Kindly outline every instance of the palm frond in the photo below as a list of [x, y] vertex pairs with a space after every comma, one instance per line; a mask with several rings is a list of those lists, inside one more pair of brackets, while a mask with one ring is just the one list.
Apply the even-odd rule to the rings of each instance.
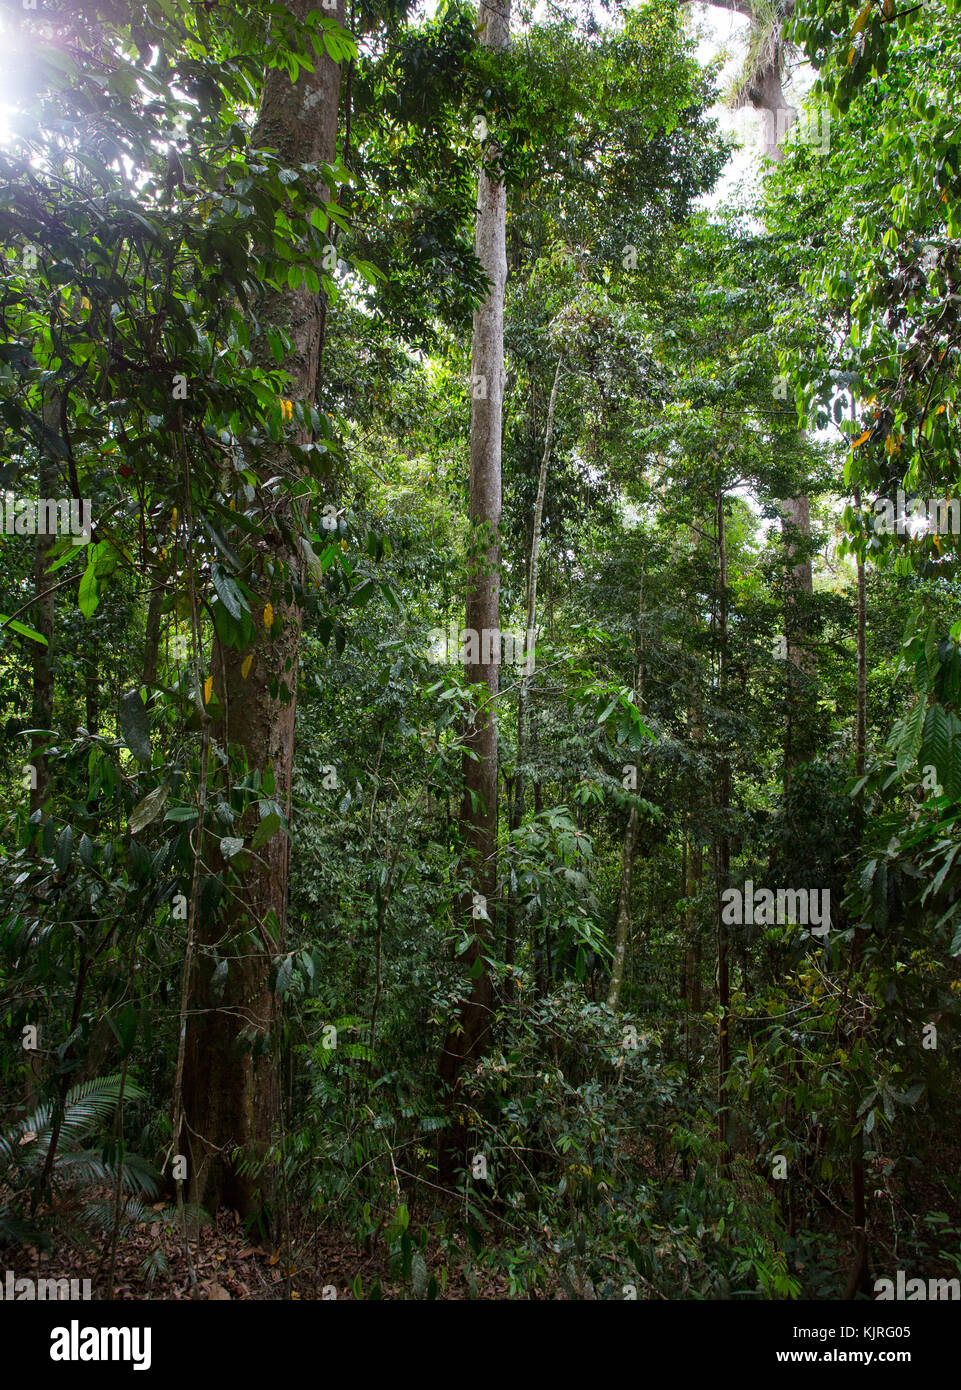
[[[145, 1092], [128, 1078], [125, 1083], [120, 1075], [90, 1079], [71, 1089], [65, 1099], [59, 1142], [61, 1149], [68, 1151], [74, 1148], [95, 1129], [112, 1117], [121, 1098], [131, 1101], [144, 1098]], [[34, 1167], [45, 1158], [53, 1130], [57, 1104], [55, 1100], [44, 1100], [31, 1114], [0, 1135], [0, 1158], [11, 1165], [18, 1164]]]

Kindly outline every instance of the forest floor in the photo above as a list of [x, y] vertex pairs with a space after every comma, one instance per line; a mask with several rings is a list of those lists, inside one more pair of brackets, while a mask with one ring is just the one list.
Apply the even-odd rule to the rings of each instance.
[[[109, 1286], [110, 1249], [82, 1249], [65, 1238], [43, 1253], [30, 1245], [0, 1256], [0, 1279], [9, 1268], [16, 1278], [90, 1280], [92, 1299], [175, 1301], [200, 1300], [355, 1300], [354, 1283], [360, 1277], [360, 1297], [366, 1300], [376, 1282], [383, 1299], [410, 1298], [410, 1283], [391, 1275], [390, 1262], [383, 1246], [368, 1255], [350, 1234], [322, 1227], [296, 1242], [287, 1270], [283, 1249], [251, 1237], [235, 1212], [222, 1212], [185, 1245], [182, 1233], [169, 1220], [170, 1207], [157, 1202], [147, 1219], [130, 1228], [117, 1242], [112, 1291]], [[467, 1300], [470, 1296], [465, 1271], [451, 1268], [445, 1288], [437, 1292], [438, 1300]], [[506, 1286], [475, 1269], [478, 1298], [499, 1300], [508, 1298]], [[436, 1269], [449, 1262], [432, 1241], [424, 1254], [429, 1268]]]
[[[117, 1241], [112, 1280], [109, 1238], [75, 1238], [94, 1202], [103, 1213], [113, 1211], [113, 1192], [86, 1190], [82, 1204], [66, 1191], [44, 1215], [46, 1227], [56, 1233], [52, 1248], [43, 1251], [27, 1244], [0, 1253], [0, 1282], [9, 1269], [15, 1277], [91, 1280], [91, 1298], [142, 1301], [232, 1300], [249, 1301], [395, 1300], [412, 1298], [411, 1279], [400, 1277], [381, 1238], [372, 1240], [369, 1251], [356, 1235], [316, 1216], [292, 1213], [295, 1235], [288, 1249], [251, 1234], [236, 1213], [225, 1210], [192, 1230], [186, 1245], [174, 1208], [161, 1200], [146, 1208], [145, 1219], [127, 1226]], [[957, 1277], [959, 1261], [945, 1251], [961, 1232], [961, 1206], [955, 1185], [936, 1175], [961, 1171], [961, 1148], [944, 1137], [912, 1160], [902, 1155], [897, 1163], [876, 1160], [868, 1165], [871, 1243], [868, 1283], [920, 1262], [931, 1277]], [[474, 1297], [484, 1301], [511, 1301], [511, 1292], [503, 1276], [483, 1269], [470, 1255], [466, 1240], [444, 1246], [432, 1235], [423, 1252], [428, 1272], [448, 1271], [437, 1299], [465, 1301], [472, 1297], [467, 1271], [474, 1269]], [[843, 1280], [852, 1260], [850, 1216], [845, 1206], [822, 1192], [824, 1203], [817, 1220], [821, 1231], [834, 1239], [839, 1263], [832, 1283]], [[655, 1184], [670, 1181], [656, 1155], [640, 1146], [633, 1155]], [[446, 1225], [456, 1231], [456, 1211], [450, 1211]], [[541, 1297], [566, 1299], [566, 1293], [541, 1293]]]

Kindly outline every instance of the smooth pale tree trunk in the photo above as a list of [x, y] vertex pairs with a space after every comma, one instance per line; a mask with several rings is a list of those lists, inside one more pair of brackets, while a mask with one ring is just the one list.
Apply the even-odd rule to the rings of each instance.
[[[525, 764], [530, 729], [529, 694], [535, 667], [536, 610], [540, 544], [548, 469], [551, 451], [556, 405], [563, 361], [562, 355], [558, 360], [548, 408], [544, 447], [539, 471], [528, 572], [525, 632], [525, 660], [518, 688], [517, 719], [517, 770], [509, 797], [509, 827], [512, 832], [521, 825], [525, 811]], [[505, 963], [513, 967], [516, 951], [516, 905], [514, 896], [510, 893], [506, 906]], [[512, 977], [507, 982], [506, 997], [512, 997], [513, 986]]]
[[692, 840], [685, 840], [683, 860], [684, 893], [687, 900], [684, 915], [685, 922], [681, 990], [684, 1012], [684, 1046], [686, 1075], [691, 1076], [691, 1043], [692, 1015], [699, 1015], [701, 1008], [701, 939], [696, 927], [692, 901], [699, 892], [702, 872], [702, 848]]
[[[725, 1089], [730, 1069], [730, 945], [728, 929], [721, 912], [721, 891], [727, 887], [730, 869], [730, 848], [727, 825], [731, 796], [730, 760], [722, 755], [719, 765], [718, 788], [718, 805], [721, 821], [717, 855], [717, 990], [718, 1016], [718, 1135], [721, 1146], [721, 1166], [726, 1169], [730, 1161], [729, 1134], [729, 1111]], [[728, 624], [727, 561], [723, 490], [719, 491], [717, 509], [717, 535], [719, 578], [719, 673], [718, 692], [722, 709], [727, 691]]]
[[515, 803], [514, 818], [518, 826], [523, 819], [525, 795], [523, 763], [526, 756], [529, 721], [529, 690], [535, 667], [536, 604], [539, 567], [539, 555], [548, 469], [552, 443], [556, 406], [563, 362], [563, 357], [558, 357], [549, 404], [545, 432], [544, 448], [539, 473], [532, 532], [527, 591], [525, 635], [526, 659], [518, 691], [517, 775], [515, 786]]
[[[859, 1130], [852, 1136], [850, 1161], [854, 1254], [847, 1281], [846, 1298], [852, 1298], [857, 1291], [870, 1292], [866, 1189], [863, 1132]], [[866, 578], [864, 561], [860, 559], [857, 571], [857, 616], [856, 621], [857, 679], [855, 753], [855, 771], [858, 778], [863, 778], [866, 760], [866, 712], [867, 690], [866, 651]], [[852, 948], [852, 974], [858, 971], [863, 956], [864, 929], [860, 923], [855, 926]], [[856, 800], [856, 824], [860, 836], [864, 821], [863, 788]], [[856, 509], [860, 510], [862, 500], [860, 486], [854, 486], [854, 501]], [[851, 405], [852, 419], [856, 417], [856, 405], [852, 395]], [[857, 1127], [857, 1116], [851, 1114], [852, 1129]]]
[[[790, 673], [785, 734], [785, 772], [811, 755], [809, 741], [798, 727], [793, 715], [806, 683], [813, 675], [812, 655], [804, 640], [807, 602], [813, 595], [813, 568], [810, 556], [805, 555], [792, 567], [788, 582], [785, 605], [786, 651], [787, 660], [796, 671]], [[748, 86], [748, 97], [762, 116], [762, 154], [772, 164], [779, 164], [784, 159], [784, 139], [797, 114], [786, 100], [779, 66], [769, 65]], [[808, 496], [798, 496], [780, 502], [784, 526], [795, 529], [805, 543], [810, 538], [810, 502]], [[788, 554], [792, 558], [798, 547], [789, 543]]]
[[[234, 1155], [238, 1149], [255, 1158], [263, 1154], [280, 1119], [280, 1071], [277, 1054], [279, 1009], [270, 981], [272, 959], [284, 950], [288, 876], [288, 839], [279, 831], [252, 859], [237, 895], [225, 895], [226, 908], [216, 921], [198, 913], [183, 1075], [183, 1125], [179, 1139], [180, 1153], [189, 1154], [189, 1198], [211, 1210], [225, 1202], [247, 1215], [259, 1213], [270, 1190], [269, 1174], [262, 1179], [239, 1172]], [[250, 769], [274, 775], [273, 799], [289, 812], [302, 614], [288, 581], [302, 576], [302, 559], [276, 522], [283, 520], [297, 533], [292, 505], [261, 494], [265, 524], [255, 585], [258, 593], [253, 659], [246, 676], [243, 667], [247, 655], [214, 642], [211, 671], [222, 715], [213, 732], [217, 741], [242, 750]], [[293, 83], [282, 67], [267, 72], [253, 144], [275, 147], [285, 163], [335, 162], [341, 69], [324, 54]], [[294, 401], [315, 404], [325, 303], [304, 286], [269, 297], [260, 313], [261, 324], [282, 327], [291, 338], [291, 351], [284, 364]], [[227, 984], [219, 1000], [210, 993], [215, 947], [229, 962]], [[262, 463], [263, 481], [277, 473], [292, 477], [292, 465], [283, 446]], [[300, 20], [317, 7], [314, 0], [287, 0], [287, 9]], [[254, 807], [232, 834], [250, 833], [256, 826]], [[344, 0], [337, 0], [337, 8], [323, 11], [344, 24]], [[269, 601], [274, 612], [270, 634], [265, 631], [265, 609]], [[284, 578], [276, 586], [267, 575], [268, 564]], [[222, 869], [218, 854], [209, 850], [211, 864]]]
[[[806, 600], [813, 595], [813, 569], [810, 557], [804, 556], [792, 568], [785, 601], [786, 658], [793, 668], [787, 693], [784, 756], [785, 778], [793, 766], [811, 755], [809, 741], [798, 728], [793, 712], [805, 685], [814, 675], [813, 656], [802, 639], [806, 623]], [[745, 96], [762, 116], [762, 154], [767, 161], [778, 165], [784, 158], [784, 138], [797, 115], [784, 96], [782, 74], [782, 55], [773, 54], [771, 62], [753, 74], [746, 85]], [[781, 501], [782, 524], [796, 529], [805, 542], [810, 537], [810, 504], [807, 495]], [[764, 9], [758, 0], [707, 0], [711, 5], [744, 15], [754, 23], [766, 21]], [[783, 25], [793, 11], [793, 3], [783, 3], [780, 7]], [[797, 548], [789, 544], [788, 552], [791, 557]]]
[[[502, 409], [505, 382], [503, 317], [506, 276], [506, 189], [494, 170], [482, 166], [479, 172], [474, 252], [491, 285], [473, 319], [469, 513], [471, 528], [465, 627], [476, 638], [476, 661], [468, 661], [465, 678], [478, 694], [465, 736], [460, 822], [472, 892], [462, 906], [472, 943], [464, 957], [471, 974], [470, 995], [461, 1001], [445, 1041], [440, 1064], [441, 1078], [452, 1084], [467, 1060], [481, 1056], [487, 1044], [492, 1016], [493, 991], [485, 959], [497, 885], [498, 778], [496, 705], [500, 654], [499, 621]], [[510, 5], [479, 3], [478, 24], [483, 47], [504, 51], [509, 45]], [[489, 634], [486, 652], [484, 634]]]
[[[856, 722], [855, 735], [855, 771], [858, 778], [864, 775], [866, 755], [866, 715], [867, 693], [866, 648], [866, 576], [863, 555], [858, 564], [857, 572], [856, 660], [857, 664]], [[860, 512], [862, 498], [860, 486], [856, 484], [853, 490], [854, 507]], [[863, 792], [857, 799], [859, 821], [863, 821]], [[851, 413], [852, 421], [856, 420], [857, 408], [853, 392], [851, 398]]]
[[631, 922], [631, 901], [633, 882], [633, 860], [637, 837], [638, 816], [636, 806], [632, 806], [622, 847], [615, 940], [611, 977], [607, 999], [608, 1007], [615, 1011], [619, 1006], [625, 969]]
[[[622, 847], [614, 950], [607, 1004], [613, 1011], [619, 1007], [624, 978], [631, 923], [631, 905], [633, 882], [633, 864], [638, 832], [638, 814], [636, 803], [631, 807]], [[638, 652], [635, 683], [635, 696], [639, 712], [643, 713], [644, 681], [643, 601], [643, 572], [640, 581], [638, 608]], [[635, 788], [640, 771], [640, 755], [637, 754], [633, 763]]]
[[[56, 536], [36, 534], [35, 540], [33, 571], [34, 603], [31, 610], [31, 625], [47, 640], [47, 644], [31, 643], [33, 659], [31, 727], [38, 731], [32, 735], [29, 766], [31, 770], [30, 811], [32, 815], [43, 807], [49, 786], [49, 767], [44, 749], [53, 726], [54, 700], [55, 580], [46, 573], [52, 561]], [[41, 498], [53, 498], [58, 492], [58, 472], [52, 455], [45, 449], [40, 461], [39, 478]], [[59, 435], [61, 427], [61, 395], [52, 391], [43, 402], [43, 421], [47, 430]]]
[[[856, 727], [856, 775], [860, 778], [864, 773], [866, 754], [866, 713], [867, 691], [866, 658], [866, 585], [865, 566], [862, 560], [858, 565], [857, 576], [857, 704]], [[860, 507], [860, 489], [855, 504]]]

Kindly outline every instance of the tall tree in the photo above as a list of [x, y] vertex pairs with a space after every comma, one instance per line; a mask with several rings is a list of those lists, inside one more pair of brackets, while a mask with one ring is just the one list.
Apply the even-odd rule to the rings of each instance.
[[[54, 723], [54, 679], [53, 652], [55, 632], [55, 582], [49, 578], [47, 572], [53, 557], [53, 537], [37, 530], [34, 557], [34, 625], [47, 644], [36, 644], [33, 655], [33, 696], [32, 721], [35, 732], [32, 737], [30, 773], [30, 809], [32, 815], [43, 808], [49, 783], [49, 769], [44, 750]], [[56, 492], [57, 470], [48, 446], [41, 453], [39, 477], [41, 497], [52, 498]], [[59, 438], [61, 399], [57, 390], [50, 390], [45, 396], [43, 407], [43, 423], [51, 437]]]
[[[794, 12], [794, 0], [707, 0], [710, 4], [741, 14], [749, 19], [746, 60], [735, 85], [734, 100], [739, 107], [749, 102], [761, 115], [761, 151], [767, 169], [783, 160], [785, 138], [797, 115], [784, 93], [785, 27]], [[805, 601], [813, 594], [813, 568], [810, 556], [802, 553], [788, 575], [785, 607], [786, 657], [797, 673], [790, 672], [785, 737], [785, 767], [804, 758], [807, 749], [793, 716], [800, 682], [811, 669], [810, 653], [803, 641]], [[781, 500], [782, 523], [788, 535], [788, 554], [791, 559], [810, 537], [810, 499], [802, 494]]]
[[[265, 1187], [234, 1159], [238, 1149], [262, 1155], [281, 1114], [277, 1055], [278, 998], [271, 986], [271, 960], [285, 948], [289, 840], [281, 828], [252, 857], [240, 890], [232, 894], [219, 918], [197, 913], [197, 944], [184, 1060], [181, 1150], [190, 1153], [190, 1198], [211, 1208], [225, 1201], [246, 1214], [259, 1210]], [[304, 561], [295, 537], [300, 523], [289, 487], [280, 499], [269, 483], [279, 475], [292, 484], [299, 468], [283, 443], [266, 454], [259, 467], [258, 497], [263, 525], [255, 566], [259, 599], [253, 655], [217, 639], [212, 656], [213, 689], [223, 714], [217, 737], [240, 751], [247, 767], [289, 816], [302, 619], [299, 591]], [[311, 70], [303, 67], [293, 82], [286, 68], [272, 68], [266, 73], [253, 144], [273, 148], [291, 165], [330, 164], [336, 159], [341, 66], [323, 50]], [[324, 318], [324, 296], [302, 280], [297, 287], [270, 294], [261, 314], [261, 327], [282, 330], [290, 345], [283, 365], [301, 418], [308, 418], [316, 397]], [[230, 960], [222, 995], [211, 990], [216, 951]], [[288, 0], [287, 11], [300, 22], [315, 8], [310, 0]], [[255, 829], [257, 809], [251, 802], [239, 831]], [[302, 449], [312, 441], [306, 424], [292, 443]], [[338, 0], [330, 16], [344, 22], [344, 0]]]
[[[467, 681], [478, 693], [465, 739], [460, 820], [472, 889], [465, 905], [473, 941], [465, 956], [471, 972], [471, 990], [445, 1040], [440, 1073], [452, 1083], [466, 1060], [483, 1053], [491, 1022], [492, 986], [484, 955], [497, 885], [498, 774], [496, 706], [499, 662], [500, 530], [502, 495], [502, 417], [504, 393], [504, 297], [507, 273], [506, 238], [506, 188], [497, 165], [499, 153], [494, 141], [487, 142], [478, 179], [475, 254], [489, 281], [489, 291], [474, 313], [471, 367], [472, 401], [470, 443], [470, 547], [465, 629], [477, 646], [466, 666]], [[482, 46], [494, 51], [507, 50], [510, 40], [510, 4], [479, 0], [478, 25]]]

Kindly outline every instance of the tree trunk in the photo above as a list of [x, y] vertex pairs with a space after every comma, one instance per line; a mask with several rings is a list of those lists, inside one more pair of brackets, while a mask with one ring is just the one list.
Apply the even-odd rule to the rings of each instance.
[[[500, 653], [499, 620], [502, 408], [505, 379], [504, 365], [503, 311], [506, 276], [506, 187], [482, 165], [478, 179], [475, 254], [490, 282], [489, 292], [473, 318], [469, 510], [471, 530], [465, 629], [476, 638], [476, 660], [467, 663], [466, 678], [479, 694], [466, 732], [460, 821], [472, 891], [463, 906], [473, 941], [464, 958], [471, 971], [471, 989], [449, 1030], [440, 1062], [441, 1078], [453, 1084], [466, 1060], [480, 1056], [487, 1045], [492, 1011], [492, 986], [484, 959], [497, 885], [498, 779], [496, 704]], [[501, 7], [480, 0], [478, 23], [483, 47], [501, 51], [509, 46], [509, 0]]]
[[692, 1021], [701, 1011], [701, 985], [700, 978], [701, 956], [701, 943], [695, 920], [691, 901], [699, 893], [702, 870], [702, 849], [692, 840], [684, 842], [683, 870], [685, 899], [683, 963], [682, 972], [682, 999], [684, 1006], [684, 1053], [686, 1074], [691, 1078], [691, 1043]]
[[[56, 536], [36, 534], [33, 571], [34, 601], [31, 616], [33, 628], [47, 639], [47, 645], [29, 643], [33, 650], [33, 669], [31, 725], [37, 732], [32, 735], [30, 762], [31, 769], [30, 812], [34, 814], [43, 807], [49, 784], [49, 769], [44, 749], [54, 722], [54, 685], [53, 660], [55, 629], [55, 582], [46, 572], [51, 562]], [[41, 458], [39, 475], [40, 497], [53, 498], [57, 492], [57, 470], [52, 456], [45, 450]], [[45, 428], [59, 435], [61, 427], [61, 396], [54, 390], [43, 402], [43, 419]]]
[[532, 531], [531, 549], [528, 574], [525, 635], [526, 658], [518, 693], [517, 774], [515, 789], [515, 816], [518, 826], [523, 819], [525, 798], [523, 766], [527, 743], [529, 689], [535, 666], [536, 603], [539, 565], [539, 555], [547, 477], [552, 441], [555, 414], [563, 357], [558, 357], [549, 404], [545, 432], [544, 448], [540, 467]]
[[153, 587], [150, 593], [145, 629], [144, 651], [141, 683], [149, 688], [153, 686], [156, 679], [161, 631], [161, 610], [164, 598], [164, 585], [155, 574]]
[[623, 982], [631, 920], [631, 902], [633, 875], [633, 858], [636, 844], [638, 817], [636, 805], [631, 809], [622, 849], [614, 955], [607, 1004], [613, 1010], [618, 1009]]
[[[807, 623], [806, 602], [813, 594], [813, 568], [810, 556], [804, 556], [792, 569], [785, 600], [786, 657], [797, 673], [789, 672], [789, 687], [787, 691], [784, 764], [786, 777], [792, 766], [807, 759], [812, 751], [808, 737], [798, 730], [794, 712], [806, 683], [814, 673], [810, 648], [803, 640]], [[784, 159], [784, 136], [797, 115], [787, 102], [783, 89], [780, 49], [772, 62], [754, 77], [748, 86], [748, 95], [753, 105], [762, 115], [762, 151], [765, 158], [776, 165]], [[810, 503], [807, 495], [781, 501], [783, 523], [795, 528], [805, 541], [810, 537]], [[789, 544], [789, 555], [793, 556], [796, 546]]]
[[[866, 577], [863, 553], [857, 566], [857, 606], [856, 629], [857, 673], [855, 750], [855, 771], [858, 778], [863, 777], [866, 757], [866, 711], [867, 689], [866, 654]], [[860, 486], [855, 484], [853, 490], [854, 507], [860, 512], [862, 498]], [[863, 791], [858, 798], [858, 821], [863, 821]], [[853, 391], [851, 397], [851, 420], [856, 420], [857, 408]], [[850, 313], [848, 327], [850, 331]]]
[[[726, 821], [730, 806], [731, 790], [730, 760], [722, 755], [719, 766], [718, 803], [721, 821], [717, 858], [717, 959], [718, 1055], [718, 1135], [721, 1146], [722, 1168], [726, 1168], [730, 1160], [729, 1137], [729, 1111], [726, 1100], [725, 1089], [730, 1067], [730, 1020], [729, 937], [721, 912], [721, 890], [727, 887], [730, 867], [730, 848]], [[719, 699], [723, 708], [727, 687], [727, 653], [728, 635], [727, 564], [724, 507], [724, 495], [721, 489], [718, 494], [717, 517], [717, 534], [719, 573]]]
[[[285, 949], [289, 839], [278, 831], [251, 860], [238, 892], [226, 895], [227, 906], [217, 918], [198, 912], [195, 965], [190, 982], [190, 1019], [185, 1046], [183, 1092], [184, 1128], [179, 1137], [181, 1153], [189, 1154], [190, 1198], [211, 1210], [226, 1202], [247, 1215], [260, 1213], [271, 1184], [237, 1171], [236, 1150], [256, 1159], [265, 1152], [280, 1116], [280, 1074], [276, 1053], [279, 1013], [277, 996], [270, 986], [271, 961]], [[289, 818], [302, 612], [289, 583], [301, 579], [302, 558], [284, 534], [299, 529], [292, 504], [259, 493], [265, 524], [252, 583], [259, 593], [252, 663], [246, 675], [243, 668], [249, 654], [214, 643], [211, 672], [223, 718], [214, 731], [219, 742], [239, 751], [250, 770], [274, 776], [272, 798], [286, 808]], [[270, 69], [265, 79], [253, 146], [272, 146], [291, 164], [335, 162], [341, 70], [325, 53], [292, 84], [285, 68]], [[281, 326], [291, 337], [291, 352], [284, 364], [293, 398], [309, 408], [315, 403], [323, 326], [323, 298], [301, 288], [267, 297], [260, 323]], [[262, 463], [262, 482], [279, 473], [291, 479], [293, 466], [283, 445]], [[215, 953], [230, 963], [222, 997], [210, 995]], [[313, 0], [287, 0], [287, 8], [300, 21], [315, 7]], [[234, 834], [251, 833], [257, 817], [252, 806]], [[271, 632], [264, 630], [267, 603], [274, 609]], [[329, 15], [344, 23], [344, 0]], [[305, 445], [311, 436], [302, 430], [294, 442]]]
[[[636, 802], [631, 807], [622, 850], [614, 954], [607, 1003], [612, 1010], [618, 1009], [623, 983], [631, 921], [631, 903], [633, 880], [633, 860], [637, 841], [638, 817]], [[643, 572], [640, 581], [637, 619], [638, 625], [635, 695], [639, 712], [643, 713], [644, 677], [643, 602]], [[634, 762], [634, 793], [640, 769], [640, 755], [636, 754]]]

